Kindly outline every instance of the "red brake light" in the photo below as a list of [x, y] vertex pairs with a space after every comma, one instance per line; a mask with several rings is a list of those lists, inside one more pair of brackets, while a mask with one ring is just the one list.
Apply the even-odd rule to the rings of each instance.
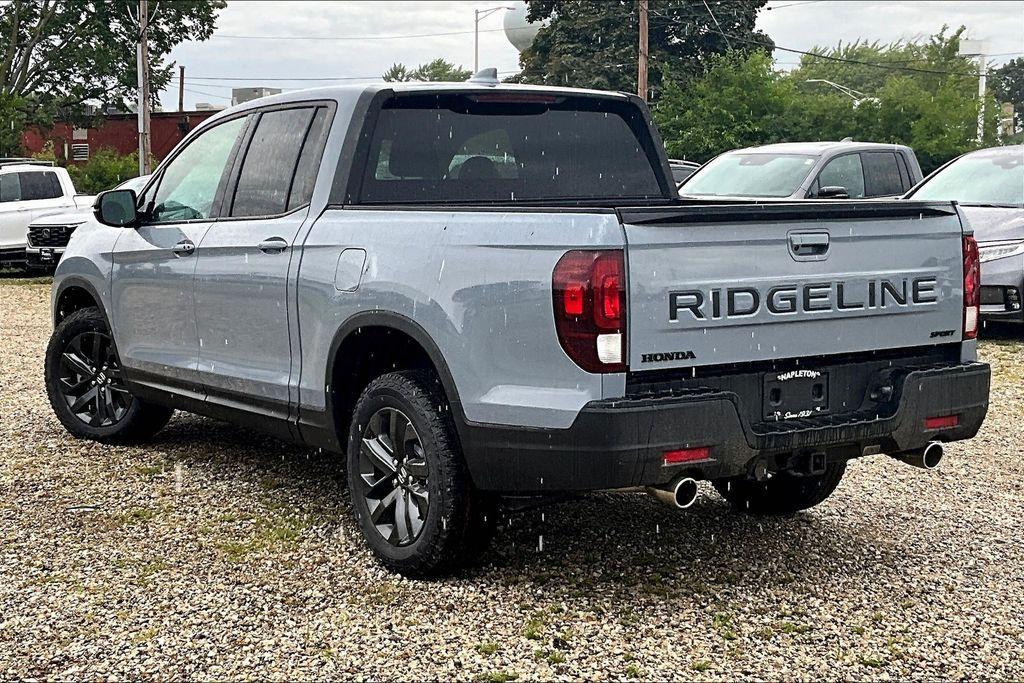
[[967, 340], [977, 338], [979, 329], [980, 309], [981, 278], [980, 271], [980, 257], [977, 242], [973, 236], [964, 236], [963, 241], [964, 302], [963, 333], [963, 339]]
[[625, 371], [625, 273], [623, 252], [619, 250], [593, 251], [573, 250], [563, 255], [555, 266], [552, 283], [556, 331], [560, 342], [567, 355], [585, 371], [598, 373]]

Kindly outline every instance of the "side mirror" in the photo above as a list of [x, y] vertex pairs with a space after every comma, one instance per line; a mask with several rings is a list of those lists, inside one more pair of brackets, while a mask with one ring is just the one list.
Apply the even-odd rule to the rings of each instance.
[[839, 186], [825, 186], [820, 188], [818, 192], [814, 197], [820, 199], [846, 199], [850, 198], [849, 192], [845, 187]]
[[98, 195], [95, 201], [93, 209], [95, 216], [100, 223], [114, 227], [129, 227], [137, 224], [139, 217], [137, 210], [137, 198], [134, 190], [126, 189], [105, 191]]

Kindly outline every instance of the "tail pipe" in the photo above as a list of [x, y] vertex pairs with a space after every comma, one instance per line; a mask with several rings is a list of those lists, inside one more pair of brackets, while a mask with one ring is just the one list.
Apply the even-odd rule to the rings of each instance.
[[680, 477], [663, 487], [647, 487], [647, 492], [655, 498], [671, 507], [678, 509], [684, 509], [690, 507], [694, 502], [698, 493], [698, 486], [696, 481], [689, 477]]
[[927, 470], [935, 469], [940, 463], [944, 455], [944, 448], [941, 442], [936, 441], [932, 441], [923, 448], [896, 453], [891, 456], [910, 465]]

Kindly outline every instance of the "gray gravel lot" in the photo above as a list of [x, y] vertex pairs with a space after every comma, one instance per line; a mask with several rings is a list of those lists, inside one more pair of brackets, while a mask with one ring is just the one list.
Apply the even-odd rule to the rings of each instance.
[[444, 581], [410, 581], [388, 574], [372, 562], [351, 519], [338, 458], [297, 448], [221, 423], [181, 414], [146, 447], [108, 447], [69, 438], [51, 414], [42, 387], [42, 353], [49, 333], [48, 286], [0, 280], [0, 324], [5, 354], [0, 379], [0, 678], [381, 678], [562, 679], [969, 678], [1024, 679], [1024, 504], [1022, 498], [1024, 431], [1024, 342], [1011, 331], [984, 343], [983, 356], [995, 366], [993, 407], [980, 438], [952, 446], [941, 469], [927, 474], [882, 456], [853, 462], [836, 495], [812, 511], [785, 519], [758, 520], [737, 516], [705, 484], [694, 508], [677, 514], [641, 494], [602, 494], [514, 517], [478, 566]]

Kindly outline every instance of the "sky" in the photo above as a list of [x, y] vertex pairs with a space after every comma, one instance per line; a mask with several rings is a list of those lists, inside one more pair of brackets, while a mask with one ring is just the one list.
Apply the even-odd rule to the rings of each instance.
[[[452, 0], [407, 0], [400, 2], [342, 0], [318, 1], [230, 0], [220, 15], [215, 33], [209, 41], [183, 43], [175, 48], [167, 60], [186, 66], [185, 107], [190, 110], [198, 102], [229, 105], [232, 87], [269, 86], [289, 90], [343, 82], [376, 80], [395, 61], [413, 66], [440, 56], [468, 68], [472, 68], [474, 10], [516, 4], [520, 0], [499, 0], [493, 3]], [[954, 28], [965, 24], [970, 38], [985, 39], [995, 66], [1024, 54], [1024, 0], [984, 1], [901, 1], [774, 0], [760, 13], [757, 25], [780, 46], [803, 50], [861, 39], [885, 42], [929, 36], [946, 24]], [[480, 21], [480, 66], [496, 66], [502, 75], [518, 72], [518, 53], [503, 34], [503, 9]], [[160, 96], [165, 109], [177, 108], [177, 79]], [[800, 55], [778, 51], [774, 54], [780, 68], [793, 68]]]

